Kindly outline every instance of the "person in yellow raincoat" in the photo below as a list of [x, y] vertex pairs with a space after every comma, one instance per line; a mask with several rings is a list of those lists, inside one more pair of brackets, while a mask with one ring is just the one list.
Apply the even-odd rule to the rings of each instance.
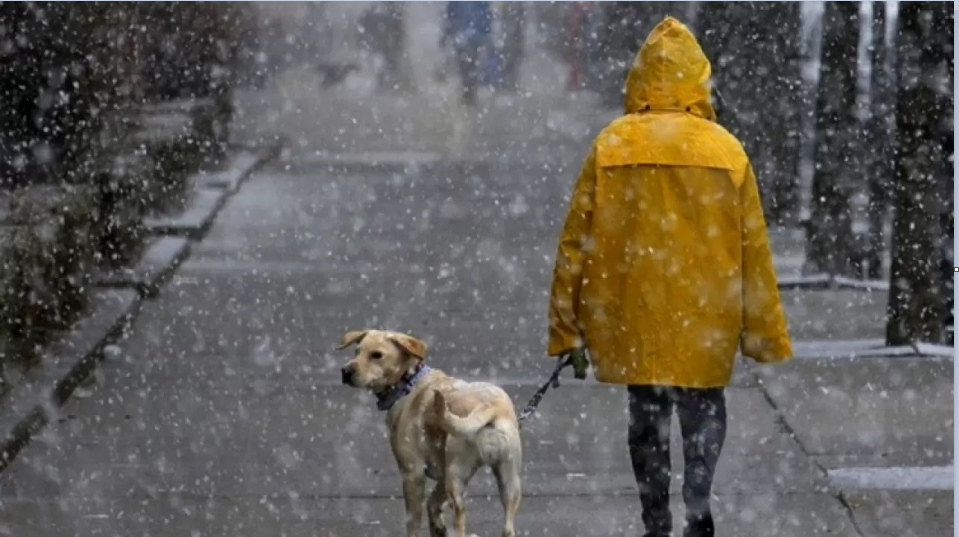
[[598, 382], [627, 385], [630, 402], [629, 448], [648, 537], [668, 536], [672, 528], [668, 499], [670, 471], [669, 424], [674, 406], [679, 416], [685, 456], [683, 495], [686, 506], [686, 537], [712, 536], [715, 531], [708, 501], [714, 472], [725, 437], [726, 417], [724, 390], [731, 377], [737, 351], [762, 363], [784, 361], [792, 354], [755, 177], [748, 158], [738, 140], [717, 123], [711, 99], [711, 66], [691, 31], [671, 16], [654, 27], [636, 56], [626, 80], [625, 115], [609, 124], [595, 139], [577, 180], [559, 244], [550, 298], [548, 354], [573, 357], [577, 378], [586, 378], [586, 350]]

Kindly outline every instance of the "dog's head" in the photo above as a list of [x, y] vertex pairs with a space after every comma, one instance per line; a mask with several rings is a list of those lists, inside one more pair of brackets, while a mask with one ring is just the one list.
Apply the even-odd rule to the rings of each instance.
[[377, 392], [384, 390], [400, 382], [404, 374], [424, 360], [427, 348], [426, 344], [417, 338], [405, 334], [376, 330], [348, 331], [342, 338], [337, 349], [343, 349], [355, 344], [355, 355], [341, 370], [343, 383], [354, 387], [365, 388]]

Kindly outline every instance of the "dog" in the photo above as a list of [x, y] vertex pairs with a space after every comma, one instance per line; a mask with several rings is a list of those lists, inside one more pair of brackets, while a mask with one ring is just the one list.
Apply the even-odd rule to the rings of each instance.
[[[343, 384], [369, 390], [376, 396], [378, 409], [385, 412], [391, 446], [402, 480], [406, 511], [406, 531], [408, 537], [418, 536], [422, 523], [422, 513], [425, 499], [431, 537], [447, 536], [447, 530], [441, 512], [448, 501], [454, 514], [454, 536], [466, 537], [464, 491], [471, 477], [482, 467], [490, 467], [495, 477], [504, 511], [503, 537], [515, 537], [515, 517], [521, 501], [521, 477], [522, 449], [517, 416], [511, 398], [499, 387], [488, 383], [468, 382], [451, 377], [425, 364], [427, 344], [407, 334], [376, 330], [361, 330], [344, 333], [337, 351], [355, 344], [355, 355], [341, 370]], [[435, 479], [436, 483], [427, 501], [425, 496], [426, 478]]]

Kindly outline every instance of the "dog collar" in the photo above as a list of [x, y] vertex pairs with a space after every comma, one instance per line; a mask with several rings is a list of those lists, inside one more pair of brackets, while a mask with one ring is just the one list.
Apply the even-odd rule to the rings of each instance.
[[415, 385], [431, 370], [427, 365], [421, 364], [417, 366], [412, 375], [407, 373], [399, 383], [376, 395], [377, 399], [377, 408], [381, 411], [388, 411], [401, 399], [410, 393]]

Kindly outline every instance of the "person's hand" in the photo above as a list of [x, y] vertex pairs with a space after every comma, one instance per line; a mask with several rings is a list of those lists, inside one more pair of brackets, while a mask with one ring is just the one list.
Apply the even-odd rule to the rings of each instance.
[[585, 347], [578, 347], [568, 352], [564, 357], [569, 357], [572, 366], [574, 371], [574, 378], [579, 379], [586, 379], [589, 363]]

